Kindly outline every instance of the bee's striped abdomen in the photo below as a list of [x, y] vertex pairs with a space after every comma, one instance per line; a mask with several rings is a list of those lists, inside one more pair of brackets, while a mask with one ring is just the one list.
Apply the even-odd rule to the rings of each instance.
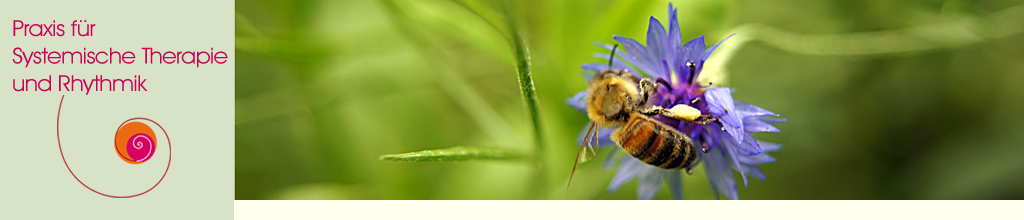
[[614, 141], [622, 147], [625, 152], [645, 163], [658, 167], [666, 169], [678, 169], [690, 166], [697, 156], [691, 147], [693, 145], [691, 140], [675, 129], [642, 115], [637, 114], [632, 116], [628, 122], [613, 133], [612, 137]]

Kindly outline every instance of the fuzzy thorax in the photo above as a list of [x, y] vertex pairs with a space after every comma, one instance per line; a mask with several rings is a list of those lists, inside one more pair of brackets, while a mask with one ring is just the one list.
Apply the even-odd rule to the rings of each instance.
[[609, 74], [600, 74], [593, 79], [589, 89], [590, 91], [587, 98], [587, 109], [588, 117], [599, 126], [604, 127], [613, 127], [620, 126], [628, 120], [630, 113], [635, 111], [637, 99], [641, 99], [637, 84], [623, 77]]

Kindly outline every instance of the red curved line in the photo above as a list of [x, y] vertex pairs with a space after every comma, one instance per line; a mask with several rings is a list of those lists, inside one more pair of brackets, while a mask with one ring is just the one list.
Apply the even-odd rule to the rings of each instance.
[[142, 195], [148, 193], [161, 183], [164, 178], [169, 170], [170, 165], [171, 161], [171, 145], [170, 141], [169, 136], [164, 128], [160, 125], [154, 121], [147, 118], [138, 117], [126, 120], [122, 125], [127, 122], [133, 120], [137, 119], [146, 120], [151, 122], [157, 125], [164, 133], [168, 143], [168, 164], [165, 172], [160, 179], [154, 186], [143, 192], [137, 194], [126, 196], [118, 196], [105, 194], [93, 189], [80, 180], [73, 172], [70, 167], [67, 163], [62, 150], [62, 146], [60, 143], [59, 126], [60, 118], [60, 114], [64, 97], [62, 94], [62, 96], [58, 110], [57, 119], [57, 136], [58, 144], [62, 158], [66, 166], [73, 177], [82, 185], [91, 191], [100, 195], [112, 198], [130, 198]]

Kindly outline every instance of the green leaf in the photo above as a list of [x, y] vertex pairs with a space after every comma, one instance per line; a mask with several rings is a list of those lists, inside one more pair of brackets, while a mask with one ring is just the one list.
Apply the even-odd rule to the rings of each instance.
[[462, 147], [461, 146], [452, 148], [428, 150], [398, 154], [381, 155], [381, 160], [385, 160], [401, 162], [453, 162], [477, 160], [521, 160], [529, 157], [525, 151], [516, 148], [500, 147]]

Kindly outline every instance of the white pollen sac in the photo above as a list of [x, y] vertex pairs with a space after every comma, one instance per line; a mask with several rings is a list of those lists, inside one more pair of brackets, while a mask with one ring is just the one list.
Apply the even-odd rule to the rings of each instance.
[[678, 119], [686, 121], [691, 122], [695, 120], [701, 116], [701, 111], [688, 105], [680, 104], [674, 106], [668, 110], [671, 115], [667, 115], [667, 116]]

